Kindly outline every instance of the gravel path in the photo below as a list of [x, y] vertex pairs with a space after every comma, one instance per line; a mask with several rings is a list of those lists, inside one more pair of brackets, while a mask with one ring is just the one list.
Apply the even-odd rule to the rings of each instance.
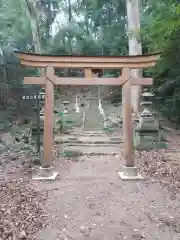
[[143, 239], [152, 240], [160, 239], [165, 240], [176, 240], [180, 239], [180, 223], [179, 219], [180, 213], [180, 209], [179, 198], [171, 199], [170, 192], [156, 180], [152, 179], [134, 182], [125, 182], [121, 181], [117, 173], [123, 165], [123, 158], [115, 156], [93, 156], [88, 158], [84, 156], [77, 162], [69, 162], [69, 164], [64, 164], [59, 160], [56, 165], [61, 177], [53, 183], [49, 183], [45, 182], [41, 183], [37, 182], [38, 188], [50, 191], [49, 197], [46, 203], [45, 208], [50, 214], [47, 224], [48, 226], [42, 229], [36, 239], [41, 240], [135, 240]]

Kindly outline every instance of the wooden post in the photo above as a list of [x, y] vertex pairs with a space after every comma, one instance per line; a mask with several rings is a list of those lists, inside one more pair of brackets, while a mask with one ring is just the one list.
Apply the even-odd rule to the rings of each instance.
[[90, 68], [85, 68], [85, 79], [92, 78], [92, 69]]
[[123, 112], [123, 127], [124, 147], [124, 153], [125, 163], [124, 168], [122, 172], [118, 172], [122, 180], [132, 180], [143, 179], [141, 178], [143, 177], [138, 174], [137, 167], [135, 167], [134, 155], [133, 142], [133, 135], [132, 118], [132, 114], [131, 93], [131, 72], [130, 68], [126, 67], [122, 69], [122, 76], [125, 82], [124, 83], [122, 87], [122, 92]]
[[122, 73], [122, 77], [127, 81], [123, 84], [122, 89], [122, 94], [123, 112], [123, 134], [124, 140], [125, 166], [130, 167], [134, 167], [134, 163], [133, 144], [133, 138], [132, 119], [132, 113], [131, 94], [131, 88], [130, 81], [131, 73], [130, 68], [123, 68]]
[[53, 137], [53, 116], [54, 96], [54, 85], [52, 81], [53, 81], [54, 75], [54, 68], [52, 67], [48, 67], [47, 66], [45, 75], [46, 77], [45, 96], [45, 105], [44, 112], [45, 116], [44, 121], [44, 130], [43, 145], [44, 157], [42, 163], [42, 167], [48, 167], [52, 166], [52, 157]]
[[44, 122], [44, 126], [43, 147], [43, 158], [42, 158], [40, 170], [38, 176], [36, 176], [32, 179], [39, 180], [54, 180], [58, 174], [57, 172], [54, 172], [54, 169], [52, 165], [52, 161], [53, 155], [52, 156], [53, 142], [53, 117], [54, 97], [54, 82], [53, 84], [54, 78], [54, 67], [47, 67], [46, 70], [45, 75], [46, 79], [45, 92], [45, 96], [44, 115], [45, 113]]

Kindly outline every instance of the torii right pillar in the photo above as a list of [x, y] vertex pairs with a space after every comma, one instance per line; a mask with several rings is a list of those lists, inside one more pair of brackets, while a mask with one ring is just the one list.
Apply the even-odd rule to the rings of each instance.
[[122, 93], [123, 113], [123, 128], [124, 148], [124, 157], [125, 163], [123, 169], [119, 174], [120, 178], [123, 180], [136, 180], [143, 179], [143, 177], [139, 174], [138, 169], [135, 164], [134, 148], [133, 143], [133, 127], [132, 114], [131, 93], [131, 85], [152, 85], [153, 81], [152, 79], [148, 78], [143, 78], [135, 79], [135, 78], [131, 76], [131, 69], [127, 67], [124, 67], [122, 71], [122, 78], [124, 83], [122, 87]]

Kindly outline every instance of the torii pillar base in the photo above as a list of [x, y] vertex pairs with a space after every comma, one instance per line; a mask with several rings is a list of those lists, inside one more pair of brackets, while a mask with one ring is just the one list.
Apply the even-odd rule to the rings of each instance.
[[40, 166], [39, 171], [37, 175], [33, 176], [32, 175], [32, 180], [55, 180], [58, 175], [58, 174], [59, 173], [54, 171], [54, 167], [52, 166], [47, 168], [41, 167]]
[[138, 172], [138, 170], [136, 166], [132, 167], [127, 167], [125, 165], [122, 172], [118, 172], [119, 175], [122, 180], [140, 180], [144, 179], [143, 176], [141, 176]]

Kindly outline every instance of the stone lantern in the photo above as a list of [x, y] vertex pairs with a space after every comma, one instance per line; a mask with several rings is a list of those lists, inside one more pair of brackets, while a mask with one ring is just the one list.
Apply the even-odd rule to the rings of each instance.
[[138, 127], [140, 128], [138, 129], [151, 129], [156, 130], [154, 129], [159, 129], [159, 124], [157, 120], [153, 114], [152, 113], [152, 102], [154, 95], [154, 94], [146, 92], [145, 91], [142, 95], [142, 100], [141, 105], [143, 109], [143, 110], [140, 115]]
[[62, 103], [64, 106], [64, 112], [63, 110], [64, 114], [68, 114], [69, 110], [68, 112], [69, 108], [69, 103], [70, 105], [69, 101], [63, 101]]
[[152, 112], [152, 103], [153, 105], [152, 99], [153, 101], [154, 94], [146, 92], [145, 91], [142, 95], [142, 100], [141, 105], [143, 109], [143, 111], [141, 112], [139, 120], [137, 125], [135, 129], [135, 136], [134, 134], [135, 145], [145, 149], [154, 148], [158, 147], [157, 146], [157, 142], [159, 142], [161, 137], [160, 136], [160, 131], [158, 119], [156, 118]]

